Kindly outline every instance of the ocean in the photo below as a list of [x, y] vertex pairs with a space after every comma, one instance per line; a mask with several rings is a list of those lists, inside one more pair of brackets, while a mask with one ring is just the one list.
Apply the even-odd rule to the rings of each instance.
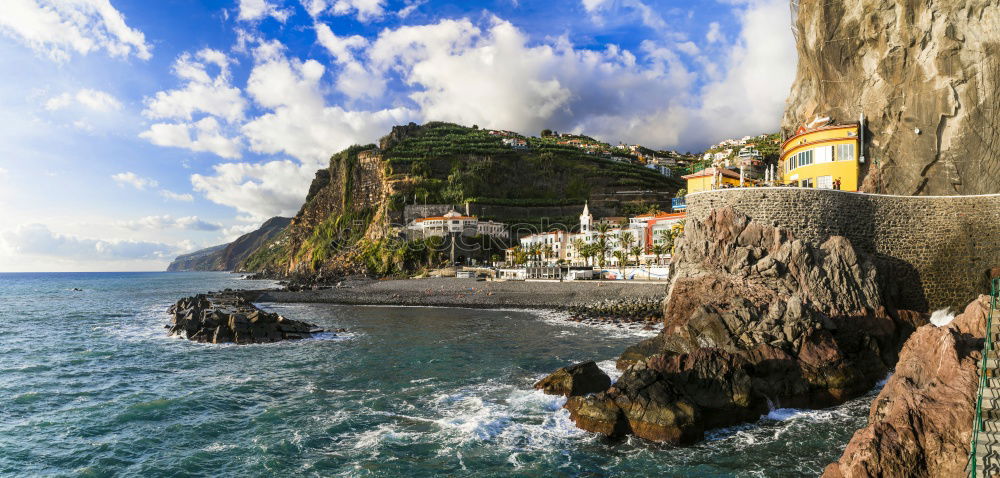
[[210, 290], [269, 287], [271, 282], [245, 281], [226, 273], [71, 273], [63, 274], [0, 274], [0, 476], [168, 477], [402, 476], [409, 477], [464, 476], [591, 477], [607, 476], [742, 477], [815, 476], [840, 455], [854, 431], [864, 425], [873, 393], [838, 407], [815, 411], [777, 409], [753, 423], [711, 432], [707, 441], [684, 449], [634, 439], [612, 442], [574, 428], [560, 398], [533, 391], [532, 383], [560, 366], [594, 358], [616, 378], [613, 361], [624, 348], [642, 338], [643, 332], [585, 326], [563, 321], [553, 312], [399, 307], [263, 304], [263, 308], [331, 329], [346, 328], [347, 334], [325, 334], [304, 341], [248, 346], [198, 344], [165, 336], [166, 308], [179, 298]]

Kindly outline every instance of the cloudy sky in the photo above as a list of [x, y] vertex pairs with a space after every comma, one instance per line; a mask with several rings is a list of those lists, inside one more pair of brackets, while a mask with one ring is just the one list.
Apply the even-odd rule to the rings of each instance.
[[395, 124], [439, 120], [536, 133], [544, 128], [657, 147], [695, 152], [720, 139], [775, 130], [794, 74], [795, 56], [786, 0], [268, 0], [4, 0], [0, 13], [0, 202], [0, 271], [162, 270], [174, 255], [225, 242], [253, 229], [270, 216], [295, 214], [315, 172], [331, 154], [352, 144], [373, 142]]

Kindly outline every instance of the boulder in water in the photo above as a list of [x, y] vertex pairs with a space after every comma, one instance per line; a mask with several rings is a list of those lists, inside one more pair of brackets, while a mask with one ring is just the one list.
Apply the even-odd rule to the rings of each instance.
[[280, 315], [260, 310], [239, 293], [231, 291], [214, 294], [203, 294], [182, 299], [168, 309], [173, 319], [172, 325], [168, 326], [170, 335], [179, 335], [193, 341], [209, 343], [231, 343], [242, 344], [265, 343], [306, 338], [316, 333], [323, 332], [321, 328], [309, 323], [288, 319]]
[[546, 394], [555, 395], [562, 395], [568, 397], [578, 396], [605, 391], [611, 384], [611, 379], [592, 361], [588, 361], [561, 368], [535, 384], [534, 388], [541, 390]]

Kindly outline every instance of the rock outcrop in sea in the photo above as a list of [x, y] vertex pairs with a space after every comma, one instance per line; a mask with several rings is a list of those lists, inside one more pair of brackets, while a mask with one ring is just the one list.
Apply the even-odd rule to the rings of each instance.
[[288, 319], [278, 314], [262, 311], [237, 292], [228, 291], [214, 294], [202, 294], [182, 299], [168, 309], [168, 313], [172, 315], [172, 325], [168, 325], [170, 335], [179, 335], [196, 342], [250, 344], [302, 339], [324, 331], [318, 326], [304, 322]]
[[906, 195], [944, 195], [1000, 193], [1000, 157], [995, 153], [1000, 142], [1000, 107], [1000, 9], [996, 0], [936, 0], [918, 1], [874, 0], [793, 1], [793, 30], [797, 38], [798, 70], [788, 101], [782, 128], [788, 133], [820, 116], [839, 122], [857, 121], [862, 112], [866, 118], [865, 165], [867, 174], [863, 187], [866, 191]]
[[928, 320], [923, 314], [894, 308], [873, 258], [857, 252], [849, 240], [835, 235], [820, 245], [801, 242], [785, 229], [758, 223], [727, 208], [714, 210], [704, 221], [689, 221], [674, 253], [670, 290], [664, 306], [664, 330], [659, 335], [627, 349], [617, 362], [624, 375], [609, 389], [592, 395], [571, 397], [566, 406], [576, 424], [584, 429], [609, 435], [631, 434], [654, 441], [688, 445], [703, 438], [705, 430], [755, 420], [773, 407], [817, 408], [837, 404], [869, 392], [896, 364], [900, 347], [913, 331]]
[[894, 373], [871, 405], [867, 426], [856, 432], [838, 461], [828, 466], [823, 476], [827, 478], [912, 477], [926, 477], [965, 476], [976, 404], [978, 376], [985, 330], [986, 315], [989, 310], [989, 296], [982, 296], [973, 302], [949, 324], [943, 326], [925, 325], [912, 334], [902, 350]]
[[611, 385], [611, 379], [592, 361], [588, 361], [561, 368], [535, 384], [534, 388], [551, 395], [562, 395], [567, 397], [580, 396], [605, 390]]

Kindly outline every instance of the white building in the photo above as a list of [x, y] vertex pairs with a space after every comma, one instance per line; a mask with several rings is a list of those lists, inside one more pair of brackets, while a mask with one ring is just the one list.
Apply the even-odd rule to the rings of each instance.
[[[641, 251], [639, 261], [649, 264], [653, 262], [654, 256], [650, 250], [654, 244], [662, 243], [661, 231], [668, 230], [685, 218], [685, 213], [670, 214], [666, 213], [648, 214], [629, 218], [623, 226], [624, 218], [604, 218], [596, 221], [589, 210], [589, 204], [585, 206], [580, 218], [579, 232], [554, 231], [526, 236], [519, 239], [522, 250], [529, 252], [529, 263], [553, 264], [561, 260], [564, 264], [579, 265], [597, 264], [601, 261], [596, 257], [589, 259], [583, 257], [576, 245], [598, 244], [602, 237], [599, 225], [604, 224], [609, 226], [602, 235], [607, 247], [603, 263], [608, 267], [617, 267], [619, 261], [616, 252], [624, 252], [628, 254], [630, 263], [635, 261], [634, 249], [638, 247]], [[508, 251], [509, 262], [513, 251]], [[661, 256], [661, 261], [668, 256]], [[628, 241], [623, 239], [630, 236]], [[530, 253], [536, 250], [537, 254]]]
[[467, 236], [487, 235], [492, 236], [502, 236], [506, 234], [506, 226], [502, 223], [490, 221], [480, 221], [474, 216], [463, 215], [455, 210], [452, 210], [442, 216], [427, 217], [414, 219], [407, 227], [408, 231], [418, 234], [422, 237], [442, 237], [448, 234], [459, 234]]
[[502, 140], [504, 145], [512, 148], [518, 150], [524, 150], [528, 149], [528, 145], [527, 141], [519, 138], [506, 138]]

